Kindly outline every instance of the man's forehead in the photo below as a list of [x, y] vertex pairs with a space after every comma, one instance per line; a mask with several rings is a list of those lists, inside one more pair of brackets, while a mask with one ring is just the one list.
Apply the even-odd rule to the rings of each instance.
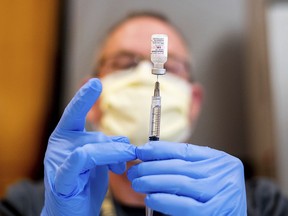
[[186, 49], [185, 44], [180, 35], [172, 26], [165, 22], [161, 20], [151, 17], [136, 17], [138, 18], [133, 18], [124, 22], [112, 32], [106, 41], [103, 51], [103, 55], [107, 56], [108, 55], [114, 54], [120, 50], [127, 50], [136, 52], [144, 55], [150, 54], [150, 39], [152, 34], [158, 33], [163, 34], [167, 34], [169, 39], [169, 46], [168, 44], [169, 53], [183, 58], [187, 58], [188, 54]]

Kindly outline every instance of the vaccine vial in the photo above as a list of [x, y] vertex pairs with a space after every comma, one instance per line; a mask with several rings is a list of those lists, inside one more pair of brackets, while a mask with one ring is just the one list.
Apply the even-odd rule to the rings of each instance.
[[153, 34], [151, 37], [151, 60], [153, 64], [152, 73], [152, 74], [157, 75], [163, 75], [166, 73], [166, 69], [164, 68], [164, 64], [167, 60], [168, 54], [168, 36], [164, 34]]

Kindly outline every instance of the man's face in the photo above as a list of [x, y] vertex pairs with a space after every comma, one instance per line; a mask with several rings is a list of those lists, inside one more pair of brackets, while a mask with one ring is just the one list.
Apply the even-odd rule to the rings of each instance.
[[127, 21], [114, 31], [107, 40], [103, 48], [100, 60], [101, 62], [99, 70], [100, 76], [104, 76], [114, 71], [113, 65], [118, 65], [117, 59], [120, 55], [121, 60], [125, 62], [125, 57], [121, 56], [134, 56], [146, 59], [150, 59], [151, 39], [151, 35], [156, 33], [167, 34], [169, 39], [168, 46], [168, 60], [165, 65], [168, 72], [172, 72], [181, 77], [188, 80], [189, 76], [189, 71], [188, 61], [189, 57], [185, 45], [180, 36], [172, 27], [161, 21], [150, 17], [139, 17]]
[[[168, 59], [164, 66], [168, 72], [173, 73], [183, 79], [189, 81], [189, 53], [183, 40], [176, 30], [165, 22], [151, 17], [138, 17], [127, 21], [117, 28], [106, 40], [101, 51], [98, 68], [99, 77], [103, 77], [120, 69], [127, 69], [131, 63], [131, 56], [134, 57], [150, 60], [151, 39], [151, 35], [156, 33], [159, 34], [164, 34], [168, 35]], [[194, 82], [191, 91], [191, 97], [193, 102], [190, 106], [189, 119], [192, 123], [194, 125], [200, 111], [202, 96], [202, 89], [200, 85]], [[88, 121], [97, 125], [101, 117], [101, 113], [99, 109], [99, 101], [88, 114]]]

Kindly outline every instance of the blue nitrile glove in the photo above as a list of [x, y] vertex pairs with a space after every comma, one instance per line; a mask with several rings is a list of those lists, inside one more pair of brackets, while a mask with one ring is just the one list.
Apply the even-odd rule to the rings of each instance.
[[157, 142], [150, 142], [142, 146], [136, 148], [136, 155], [143, 162], [128, 169], [128, 178], [132, 182], [132, 186], [135, 191], [147, 194], [145, 201], [147, 206], [162, 213], [170, 215], [188, 216], [195, 215], [200, 216], [215, 215], [219, 216], [224, 215], [242, 216], [247, 214], [246, 201], [246, 197], [243, 166], [240, 160], [226, 153], [206, 147], [196, 146], [191, 144], [177, 143], [159, 141]]
[[128, 139], [124, 137], [109, 137], [99, 132], [86, 132], [84, 128], [86, 115], [101, 93], [102, 86], [98, 79], [91, 79], [80, 89], [65, 110], [63, 115], [55, 130], [50, 137], [44, 161], [45, 169], [45, 204], [41, 215], [55, 215], [80, 216], [99, 215], [100, 209], [107, 190], [108, 182], [108, 171], [109, 169], [116, 173], [121, 173], [125, 171], [125, 162], [131, 160], [135, 159], [135, 147], [129, 143]]

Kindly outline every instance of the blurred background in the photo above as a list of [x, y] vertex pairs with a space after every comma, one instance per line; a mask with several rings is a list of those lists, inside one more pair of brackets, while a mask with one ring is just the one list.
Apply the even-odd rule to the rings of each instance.
[[122, 0], [121, 4], [116, 0], [64, 0], [60, 1], [54, 0], [45, 1], [27, 0], [25, 1], [3, 1], [0, 8], [0, 68], [1, 72], [0, 85], [0, 194], [2, 197], [8, 185], [24, 178], [41, 179], [43, 174], [43, 158], [48, 138], [59, 119], [64, 108], [81, 84], [81, 79], [92, 72], [96, 49], [109, 27], [131, 11], [148, 10], [158, 11], [169, 17], [173, 23], [179, 26], [187, 39], [193, 55], [195, 77], [204, 87], [204, 103], [202, 113], [191, 142], [223, 150], [240, 158], [249, 164], [254, 176], [266, 176], [275, 180], [283, 191], [288, 195], [288, 156], [288, 111], [288, 1], [272, 0], [205, 0], [201, 1], [191, 0], [176, 1], [172, 0], [156, 0], [152, 1], [132, 0]]

